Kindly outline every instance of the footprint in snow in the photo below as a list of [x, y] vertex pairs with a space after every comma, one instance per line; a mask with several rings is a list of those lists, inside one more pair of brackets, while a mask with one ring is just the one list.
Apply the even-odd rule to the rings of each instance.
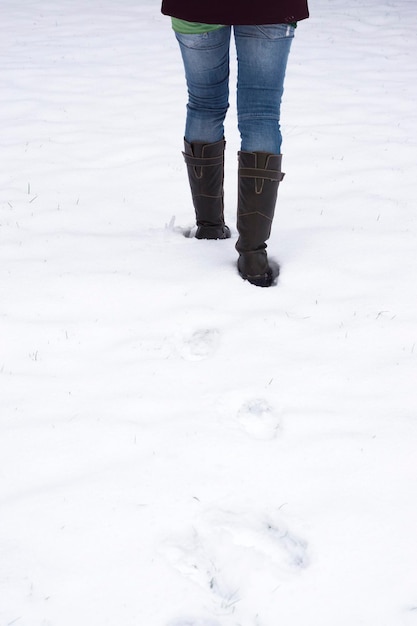
[[[161, 551], [169, 563], [186, 578], [198, 585], [201, 589], [205, 590], [217, 608], [222, 614], [227, 615], [234, 612], [235, 604], [238, 600], [235, 589], [231, 589], [223, 577], [216, 548], [212, 544], [210, 534], [200, 533], [194, 528], [189, 536], [169, 540], [161, 546]], [[193, 621], [180, 622], [178, 626], [194, 626]], [[203, 620], [201, 626], [217, 626], [214, 624], [206, 624]], [[200, 626], [200, 622], [198, 620], [195, 625]]]
[[[309, 565], [308, 548], [306, 541], [296, 533], [289, 529], [279, 512], [255, 514], [252, 510], [230, 511], [219, 509], [209, 509], [197, 520], [195, 525], [183, 534], [171, 537], [160, 544], [160, 551], [168, 562], [186, 579], [203, 591], [216, 615], [228, 616], [235, 615], [237, 626], [240, 616], [246, 614], [252, 606], [267, 604], [271, 601], [271, 591]], [[167, 626], [217, 626], [201, 619], [179, 618]], [[263, 583], [261, 587], [256, 584], [260, 576], [256, 573], [262, 572]], [[255, 619], [254, 626], [260, 626], [261, 622]]]
[[180, 341], [177, 342], [177, 349], [182, 358], [191, 361], [196, 361], [203, 360], [211, 356], [217, 349], [220, 339], [220, 332], [216, 329], [201, 329], [195, 331], [189, 335], [182, 337]]
[[289, 529], [280, 515], [272, 514], [259, 516], [252, 513], [239, 513], [228, 511], [213, 511], [209, 516], [213, 526], [229, 534], [235, 546], [252, 549], [263, 556], [268, 560], [284, 569], [291, 571], [306, 568], [309, 563], [307, 542]]
[[237, 419], [245, 431], [251, 436], [257, 439], [270, 440], [276, 437], [280, 427], [280, 418], [278, 414], [265, 399], [260, 398], [256, 398], [247, 401], [242, 405], [237, 414]]

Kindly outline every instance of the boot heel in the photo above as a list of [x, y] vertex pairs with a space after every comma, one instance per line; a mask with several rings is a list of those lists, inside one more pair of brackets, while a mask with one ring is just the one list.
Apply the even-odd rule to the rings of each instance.
[[227, 239], [231, 237], [231, 233], [229, 227], [224, 224], [219, 226], [203, 225], [197, 227], [195, 238], [200, 239], [216, 240], [219, 239]]
[[265, 250], [251, 252], [241, 253], [240, 252], [237, 264], [239, 275], [245, 280], [256, 286], [267, 287], [274, 285], [276, 282], [280, 272], [280, 268], [279, 264], [272, 260], [268, 260], [267, 255]]

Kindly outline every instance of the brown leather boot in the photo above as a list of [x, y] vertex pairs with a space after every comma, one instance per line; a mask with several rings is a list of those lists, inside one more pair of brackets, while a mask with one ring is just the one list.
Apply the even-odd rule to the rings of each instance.
[[196, 239], [228, 239], [231, 235], [229, 228], [224, 223], [224, 194], [223, 190], [224, 172], [224, 156], [225, 140], [208, 144], [197, 142], [191, 144], [184, 140], [185, 148], [183, 154], [187, 168], [191, 192], [196, 216], [197, 230], [195, 235]]
[[266, 250], [266, 242], [270, 235], [279, 184], [285, 175], [281, 171], [282, 155], [278, 155], [260, 152], [239, 152], [238, 157], [239, 166], [238, 173], [238, 205], [237, 226], [239, 237], [235, 248], [239, 252], [238, 271], [242, 278], [257, 286], [268, 287], [274, 283], [279, 273], [279, 266], [275, 263], [268, 261]]

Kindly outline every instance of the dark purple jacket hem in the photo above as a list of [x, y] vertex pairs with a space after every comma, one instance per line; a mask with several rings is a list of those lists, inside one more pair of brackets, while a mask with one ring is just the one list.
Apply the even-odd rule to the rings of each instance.
[[307, 0], [162, 0], [162, 13], [192, 22], [196, 22], [212, 24], [223, 24], [227, 25], [291, 23], [305, 19], [309, 16]]

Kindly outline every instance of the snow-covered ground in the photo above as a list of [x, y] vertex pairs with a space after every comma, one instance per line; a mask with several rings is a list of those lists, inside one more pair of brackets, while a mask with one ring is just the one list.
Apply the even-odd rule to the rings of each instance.
[[417, 626], [417, 173], [417, 6], [415, 0], [351, 1], [311, 0], [311, 19], [298, 26], [289, 64], [283, 112], [285, 181], [282, 185], [269, 250], [282, 264], [279, 286], [261, 290], [241, 280], [235, 270], [236, 152], [239, 148], [233, 101], [227, 123], [226, 212], [233, 240], [209, 242], [183, 238], [181, 228], [192, 225], [192, 211], [181, 153], [185, 103], [184, 73], [169, 22], [152, 0], [88, 0], [2, 0], [0, 6], [0, 463], [0, 626]]

